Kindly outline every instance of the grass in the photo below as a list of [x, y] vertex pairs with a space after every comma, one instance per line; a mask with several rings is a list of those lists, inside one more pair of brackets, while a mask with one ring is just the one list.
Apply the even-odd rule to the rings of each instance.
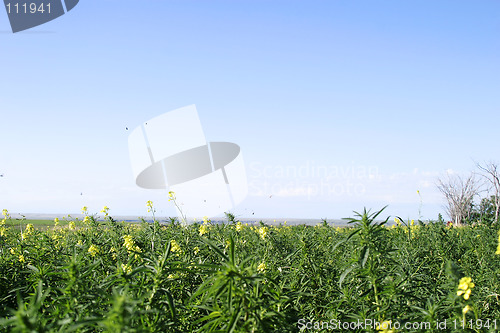
[[[32, 219], [28, 219], [24, 220], [16, 219], [17, 220], [12, 220], [12, 226], [17, 227], [21, 226], [22, 225], [26, 226], [26, 224], [32, 224], [35, 226], [43, 226], [47, 227], [50, 226], [54, 226], [55, 224], [54, 220], [44, 220]], [[69, 221], [62, 221], [64, 222], [60, 224], [64, 224], [68, 225]]]
[[[57, 225], [60, 226], [68, 226], [71, 220], [65, 220], [61, 219], [57, 224], [54, 220], [28, 219], [11, 219], [7, 225], [9, 227], [20, 229], [26, 227], [27, 224], [30, 224], [34, 226], [34, 228], [44, 230]], [[84, 224], [80, 221], [72, 220], [78, 226], [84, 226]]]
[[[77, 227], [84, 227], [88, 225], [81, 220], [75, 219], [59, 219], [57, 223], [55, 220], [31, 219], [11, 219], [5, 226], [11, 228], [16, 228], [20, 230], [26, 227], [26, 225], [31, 224], [33, 225], [35, 229], [45, 230], [49, 228], [52, 228], [57, 226], [62, 227], [66, 227], [71, 223], [69, 222], [74, 222]], [[96, 221], [96, 223], [107, 224], [103, 221]], [[128, 222], [131, 224], [135, 224], [140, 222]]]
[[[338, 331], [341, 323], [373, 322], [371, 327], [354, 327], [353, 332], [384, 331], [382, 323], [397, 325], [403, 332], [496, 332], [500, 323], [500, 255], [495, 254], [498, 244], [498, 225], [484, 225], [449, 227], [437, 221], [425, 224], [401, 221], [397, 227], [386, 227], [387, 219], [381, 219], [383, 211], [373, 213], [365, 210], [349, 220], [350, 228], [336, 228], [326, 224], [315, 226], [249, 226], [235, 220], [226, 224], [213, 224], [207, 219], [202, 224], [182, 225], [174, 220], [166, 225], [155, 223], [130, 224], [115, 221], [108, 215], [102, 223], [90, 217], [79, 227], [70, 223], [39, 230], [25, 225], [22, 233], [18, 228], [0, 228], [0, 326], [2, 331], [23, 332], [269, 332]], [[428, 327], [417, 327], [418, 323], [428, 323]]]

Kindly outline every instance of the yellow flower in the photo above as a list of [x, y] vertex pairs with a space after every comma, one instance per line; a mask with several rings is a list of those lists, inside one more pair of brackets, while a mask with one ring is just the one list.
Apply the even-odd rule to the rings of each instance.
[[257, 268], [257, 271], [263, 273], [266, 271], [267, 267], [265, 263], [263, 262], [264, 263], [260, 263]]
[[76, 228], [75, 222], [74, 221], [70, 221], [68, 227], [70, 230], [75, 230]]
[[82, 206], [81, 212], [82, 210], [82, 214], [87, 214], [88, 212], [88, 208], [89, 207], [85, 206], [83, 208]]
[[243, 225], [239, 220], [236, 225], [236, 231], [239, 232], [243, 229]]
[[27, 224], [25, 231], [25, 234], [28, 235], [34, 233], [34, 228], [33, 224]]
[[410, 225], [413, 226], [414, 226], [415, 222], [416, 221], [412, 220], [411, 221]]
[[134, 245], [134, 243], [133, 239], [131, 235], [124, 235], [122, 238], [124, 239], [124, 243], [123, 246], [125, 246], [129, 251], [133, 249]]
[[5, 217], [7, 217], [9, 214], [7, 209], [3, 209], [2, 211], [2, 215]]
[[391, 329], [392, 325], [392, 321], [390, 320], [377, 324], [377, 331], [379, 331], [385, 333], [395, 333], [396, 331], [395, 329]]
[[94, 257], [99, 253], [99, 249], [96, 245], [92, 244], [91, 244], [88, 250], [88, 254], [89, 253]]
[[261, 239], [264, 240], [265, 240], [268, 233], [268, 230], [270, 230], [266, 227], [262, 227], [258, 229], [258, 233], [259, 233]]
[[108, 215], [109, 208], [106, 206], [105, 205], [101, 211], [99, 212], [104, 213], [105, 213], [105, 216], [109, 216]]
[[458, 287], [457, 296], [463, 295], [464, 299], [467, 300], [469, 299], [471, 293], [471, 289], [474, 288], [475, 284], [471, 282], [471, 278], [469, 277], [464, 277], [460, 279]]
[[466, 305], [462, 310], [462, 313], [465, 315], [470, 309], [471, 311], [471, 307], [468, 305]]
[[153, 210], [153, 202], [149, 200], [149, 202], [148, 200], [146, 204], [147, 208], [147, 211], [150, 212]]
[[497, 249], [495, 253], [495, 254], [500, 255], [500, 232], [499, 230], [499, 234], [498, 243]]
[[168, 196], [169, 199], [167, 200], [170, 201], [175, 200], [176, 199], [175, 194], [173, 191], [169, 191]]
[[91, 220], [89, 216], [85, 216], [83, 220], [84, 223], [89, 223]]
[[182, 251], [181, 247], [179, 245], [175, 240], [171, 240], [171, 251], [174, 252], [181, 253]]
[[112, 257], [115, 261], [117, 258], [117, 251], [115, 247], [111, 247], [110, 250], [110, 252], [112, 253]]
[[56, 217], [55, 219], [54, 217], [54, 222], [56, 226], [58, 225], [59, 221], [60, 220]]
[[19, 255], [18, 260], [19, 258], [19, 262], [24, 263], [25, 261], [24, 255], [20, 254], [22, 255]]
[[121, 264], [122, 271], [126, 274], [130, 274], [132, 271], [132, 267], [130, 265], [126, 264]]
[[131, 235], [125, 235], [123, 236], [124, 242], [123, 246], [128, 250], [129, 254], [132, 252], [142, 252], [142, 250], [136, 245]]
[[198, 254], [200, 250], [199, 247], [196, 246], [194, 249], [194, 254], [197, 255]]
[[0, 226], [0, 236], [5, 236], [7, 228], [6, 230], [6, 228], [2, 226], [1, 228]]
[[10, 248], [10, 253], [14, 255], [15, 254], [15, 250], [12, 248]]
[[199, 232], [200, 236], [204, 236], [203, 235], [208, 233], [209, 231], [209, 226], [206, 224], [202, 224], [199, 229]]

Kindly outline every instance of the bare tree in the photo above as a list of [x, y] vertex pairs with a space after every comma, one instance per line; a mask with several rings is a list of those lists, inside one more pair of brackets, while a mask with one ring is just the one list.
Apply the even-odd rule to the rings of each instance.
[[473, 173], [465, 179], [457, 175], [448, 173], [445, 179], [442, 178], [438, 179], [437, 187], [445, 197], [447, 201], [447, 208], [448, 214], [456, 226], [462, 224], [464, 220], [470, 217], [473, 202], [476, 195], [478, 195], [480, 186]]
[[485, 177], [490, 184], [492, 189], [494, 190], [494, 195], [493, 200], [495, 207], [495, 218], [494, 222], [498, 222], [499, 215], [500, 211], [500, 176], [497, 164], [491, 161], [484, 164], [484, 166], [476, 162], [477, 167], [482, 171], [482, 176]]

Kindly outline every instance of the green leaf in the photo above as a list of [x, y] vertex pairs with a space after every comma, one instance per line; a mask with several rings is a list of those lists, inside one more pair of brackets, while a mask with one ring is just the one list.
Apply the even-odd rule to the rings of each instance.
[[351, 266], [344, 270], [344, 271], [341, 275], [338, 282], [340, 288], [342, 288], [342, 284], [344, 280], [349, 273], [355, 269], [355, 266]]

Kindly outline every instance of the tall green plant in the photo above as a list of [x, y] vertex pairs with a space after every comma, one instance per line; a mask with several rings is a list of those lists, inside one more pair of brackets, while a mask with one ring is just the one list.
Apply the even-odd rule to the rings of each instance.
[[352, 241], [355, 245], [352, 260], [340, 277], [339, 284], [341, 288], [344, 282], [351, 272], [354, 276], [350, 283], [359, 284], [356, 288], [359, 292], [355, 297], [365, 298], [371, 300], [371, 306], [367, 308], [359, 309], [358, 316], [363, 319], [368, 318], [375, 318], [379, 320], [385, 320], [383, 311], [388, 307], [391, 293], [394, 289], [390, 282], [391, 270], [389, 265], [393, 262], [390, 254], [394, 251], [388, 241], [388, 230], [383, 226], [387, 223], [388, 218], [382, 221], [377, 222], [376, 220], [386, 207], [372, 214], [365, 208], [362, 213], [355, 212], [356, 217], [346, 219], [348, 223], [354, 225], [354, 229], [349, 235], [346, 240]]
[[203, 332], [273, 332], [282, 330], [288, 325], [282, 310], [287, 300], [280, 292], [278, 285], [264, 274], [266, 269], [265, 264], [256, 265], [253, 257], [248, 257], [239, 263], [236, 257], [235, 243], [231, 234], [229, 244], [229, 251], [227, 255], [213, 242], [206, 239], [202, 239], [222, 260], [220, 267], [213, 265], [214, 274], [201, 285], [193, 296], [199, 309], [206, 311], [206, 315], [198, 321], [204, 325], [199, 330]]

